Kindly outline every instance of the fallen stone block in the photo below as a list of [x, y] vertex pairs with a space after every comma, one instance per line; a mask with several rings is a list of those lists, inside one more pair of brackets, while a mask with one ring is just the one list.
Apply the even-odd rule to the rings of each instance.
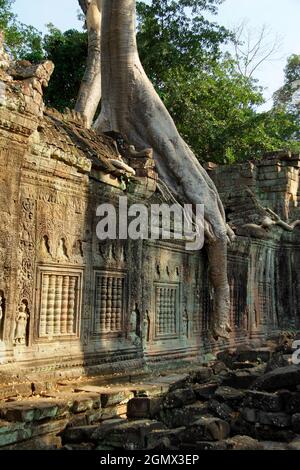
[[103, 440], [108, 432], [112, 429], [116, 428], [119, 426], [123, 425], [125, 421], [123, 420], [125, 419], [112, 419], [107, 421], [106, 421], [96, 426], [90, 438], [92, 442], [98, 442]]
[[0, 448], [12, 444], [16, 443], [25, 439], [31, 437], [31, 432], [29, 429], [28, 433], [25, 428], [25, 423], [20, 423], [22, 422], [16, 423], [7, 422], [0, 420]]
[[270, 391], [274, 391], [282, 389], [295, 390], [297, 385], [300, 385], [300, 366], [295, 365], [291, 365], [286, 367], [276, 369], [263, 375], [256, 380], [252, 388], [258, 390]]
[[248, 349], [237, 351], [237, 361], [242, 362], [267, 362], [270, 360], [272, 353], [271, 349], [267, 348], [260, 348], [256, 349]]
[[147, 445], [147, 437], [151, 431], [156, 429], [161, 430], [165, 429], [163, 424], [157, 421], [143, 420], [137, 420], [139, 421], [126, 422], [116, 427], [112, 428], [106, 432], [105, 437], [103, 441], [105, 445], [111, 446], [115, 448], [129, 450], [141, 450], [146, 449]]
[[223, 385], [239, 389], [247, 389], [251, 387], [261, 374], [262, 372], [259, 368], [254, 368], [249, 370], [242, 370], [232, 371], [228, 373], [226, 377], [224, 377], [223, 381]]
[[235, 436], [233, 437], [220, 442], [220, 445], [225, 447], [225, 450], [262, 450], [263, 446], [259, 441], [248, 436], [245, 436], [241, 435], [239, 436]]
[[208, 408], [211, 414], [230, 423], [233, 419], [234, 419], [235, 415], [234, 411], [225, 403], [221, 403], [216, 400], [212, 399], [208, 402]]
[[151, 398], [145, 397], [136, 397], [138, 398], [133, 398], [128, 402], [127, 407], [127, 418], [151, 418], [156, 416], [159, 412], [163, 401], [162, 397], [155, 397]]
[[207, 404], [201, 403], [196, 403], [182, 408], [170, 409], [165, 409], [161, 410], [159, 415], [159, 419], [170, 428], [178, 428], [183, 426], [187, 426], [196, 421], [201, 417], [205, 416], [210, 415], [209, 409]]
[[179, 434], [185, 429], [183, 428], [177, 428], [179, 429], [167, 430], [154, 430], [149, 433], [146, 438], [147, 446], [147, 450], [162, 449], [176, 449], [180, 442], [179, 438]]
[[249, 423], [256, 423], [257, 417], [257, 411], [256, 409], [244, 407], [244, 408], [241, 409], [241, 416]]
[[218, 418], [212, 417], [202, 417], [179, 434], [179, 438], [181, 442], [192, 443], [199, 441], [217, 441], [226, 439], [230, 434], [230, 425], [225, 421]]
[[276, 427], [281, 428], [286, 428], [290, 426], [291, 424], [291, 417], [285, 413], [281, 412], [271, 412], [261, 411], [262, 410], [258, 411], [256, 416], [257, 422], [263, 425], [267, 425]]
[[26, 450], [56, 450], [60, 449], [62, 445], [60, 437], [59, 437], [54, 434], [48, 434], [48, 435], [32, 438], [4, 448], [1, 450], [15, 450], [19, 451]]
[[29, 401], [23, 401], [7, 403], [0, 408], [0, 416], [7, 421], [31, 422], [54, 418], [57, 416], [59, 409], [58, 405], [49, 401], [37, 401], [35, 402], [27, 400]]
[[121, 404], [119, 405], [115, 405], [102, 409], [101, 417], [101, 421], [110, 420], [112, 419], [121, 417], [126, 418], [127, 412], [127, 404]]
[[184, 389], [188, 388], [192, 385], [193, 381], [192, 377], [190, 374], [186, 374], [183, 378], [179, 380], [174, 382], [173, 384], [169, 386], [169, 392], [172, 392], [179, 389]]
[[216, 391], [218, 387], [218, 384], [214, 383], [209, 383], [207, 384], [194, 384], [192, 388], [197, 399], [204, 400], [208, 400], [214, 396]]
[[182, 389], [174, 390], [168, 393], [164, 398], [162, 403], [162, 407], [167, 409], [168, 408], [178, 408], [195, 402], [196, 400], [196, 396], [192, 388], [184, 388], [186, 389]]
[[274, 393], [260, 392], [251, 390], [246, 392], [245, 399], [242, 405], [248, 408], [255, 408], [260, 410], [273, 412], [277, 412], [281, 411], [282, 407], [282, 401], [281, 396]]
[[63, 419], [61, 420], [51, 420], [47, 422], [43, 423], [35, 423], [29, 424], [29, 426], [31, 430], [31, 435], [32, 437], [36, 437], [49, 434], [53, 434], [57, 435], [64, 431], [68, 424], [68, 419]]
[[195, 372], [194, 372], [191, 374], [193, 383], [197, 383], [200, 384], [208, 382], [213, 378], [214, 374], [213, 369], [209, 367], [201, 367]]
[[76, 443], [88, 442], [93, 441], [92, 437], [95, 431], [98, 429], [99, 425], [92, 425], [88, 426], [74, 427], [69, 427], [64, 430], [61, 435], [62, 440], [63, 444]]
[[102, 408], [104, 408], [116, 405], [123, 404], [127, 403], [128, 401], [134, 397], [134, 396], [133, 392], [127, 391], [118, 391], [120, 392], [102, 393], [101, 396], [101, 404]]
[[245, 396], [245, 391], [230, 387], [226, 386], [222, 386], [216, 389], [215, 396], [218, 400], [220, 400], [227, 404], [236, 411], [240, 406]]
[[99, 395], [95, 394], [81, 394], [83, 395], [76, 396], [72, 408], [72, 412], [76, 414], [76, 413], [80, 413], [88, 411], [94, 409], [99, 409], [101, 406], [100, 399]]

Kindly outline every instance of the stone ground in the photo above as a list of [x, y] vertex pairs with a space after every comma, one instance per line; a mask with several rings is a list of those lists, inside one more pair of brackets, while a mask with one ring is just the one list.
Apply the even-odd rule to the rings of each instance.
[[113, 450], [117, 449], [138, 450], [162, 449], [177, 450], [191, 449], [200, 450], [262, 450], [300, 450], [300, 366], [290, 365], [290, 350], [266, 347], [264, 348], [222, 352], [205, 366], [194, 366], [189, 370], [167, 371], [162, 375], [109, 378], [109, 384], [99, 377], [62, 381], [55, 385], [35, 384], [29, 397], [19, 394], [7, 396], [0, 403], [0, 450], [26, 449], [89, 450]]

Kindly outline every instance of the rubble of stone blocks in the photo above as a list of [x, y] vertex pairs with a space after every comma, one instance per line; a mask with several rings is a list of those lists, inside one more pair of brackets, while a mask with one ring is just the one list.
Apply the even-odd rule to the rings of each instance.
[[[290, 351], [286, 344], [278, 346], [268, 344], [259, 348], [241, 348], [224, 351], [206, 365], [196, 366], [188, 373], [176, 372], [137, 378], [131, 383], [127, 382], [104, 385], [99, 384], [99, 377], [92, 378], [87, 382], [78, 383], [64, 382], [48, 391], [36, 390], [41, 394], [25, 398], [11, 397], [0, 402], [0, 449], [97, 450], [109, 451], [120, 450], [196, 450], [291, 450], [300, 448], [300, 366], [290, 364]], [[287, 362], [285, 366], [278, 367], [278, 356]]]

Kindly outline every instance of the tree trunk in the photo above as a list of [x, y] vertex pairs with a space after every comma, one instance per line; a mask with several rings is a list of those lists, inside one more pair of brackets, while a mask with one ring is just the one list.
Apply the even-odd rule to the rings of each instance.
[[103, 0], [102, 37], [102, 108], [101, 113], [95, 124], [95, 129], [99, 132], [114, 130], [121, 133], [138, 148], [153, 147], [157, 168], [160, 176], [183, 203], [204, 204], [207, 245], [210, 268], [210, 276], [214, 291], [215, 302], [212, 322], [214, 337], [229, 337], [229, 289], [227, 277], [227, 230], [224, 209], [215, 186], [188, 146], [180, 136], [172, 119], [145, 73], [139, 58], [136, 40], [136, 0]]
[[80, 89], [75, 108], [76, 111], [79, 112], [85, 116], [87, 120], [87, 126], [90, 127], [95, 116], [101, 97], [101, 26], [102, 0], [92, 0], [89, 2], [83, 0], [79, 0], [81, 6], [86, 16], [86, 22], [88, 34], [88, 52], [87, 65]]

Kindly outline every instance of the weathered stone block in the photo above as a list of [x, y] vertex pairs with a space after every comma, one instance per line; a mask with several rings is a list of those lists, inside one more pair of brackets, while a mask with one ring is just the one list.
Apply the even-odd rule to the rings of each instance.
[[122, 404], [124, 405], [115, 405], [107, 407], [103, 409], [102, 408], [101, 419], [103, 421], [108, 420], [120, 417], [124, 417], [125, 419], [127, 412], [127, 404]]
[[186, 389], [182, 389], [174, 390], [170, 392], [164, 397], [162, 405], [163, 408], [178, 408], [195, 402], [196, 400], [196, 396], [192, 388], [184, 388]]
[[225, 439], [229, 437], [230, 431], [230, 425], [225, 421], [218, 418], [210, 417], [202, 417], [197, 421], [180, 433], [179, 437], [182, 442], [190, 443], [194, 443], [198, 441], [217, 441]]
[[218, 384], [214, 383], [209, 383], [211, 384], [194, 384], [192, 388], [194, 392], [197, 399], [203, 400], [207, 400], [214, 396], [216, 391], [218, 387]]
[[146, 397], [136, 397], [138, 398], [133, 398], [128, 402], [127, 407], [127, 418], [151, 418], [155, 416], [159, 413], [163, 401], [163, 397], [152, 397], [154, 398]]
[[125, 403], [129, 400], [134, 397], [133, 393], [129, 391], [119, 391], [121, 392], [103, 393], [101, 395], [101, 404], [102, 408], [104, 408]]
[[101, 406], [100, 399], [99, 395], [95, 394], [91, 395], [92, 394], [85, 394], [75, 398], [72, 408], [73, 413], [80, 413], [94, 409], [99, 409]]
[[61, 442], [61, 438], [53, 434], [44, 435], [39, 437], [32, 438], [7, 447], [3, 448], [3, 450], [15, 450], [19, 451], [26, 450], [56, 450], [60, 449], [62, 445]]
[[263, 450], [263, 446], [259, 441], [248, 436], [235, 436], [219, 443], [225, 447], [225, 450]]
[[1, 407], [0, 412], [0, 416], [4, 419], [8, 421], [30, 422], [34, 421], [38, 421], [49, 418], [47, 419], [55, 418], [57, 414], [59, 409], [58, 405], [49, 401], [40, 401], [36, 402], [26, 401], [21, 402], [13, 402], [5, 405]]
[[243, 400], [245, 396], [245, 392], [231, 387], [222, 386], [217, 389], [215, 393], [215, 397], [219, 400], [223, 401], [223, 402], [228, 404], [229, 406], [235, 410], [238, 409]]
[[208, 403], [208, 406], [209, 410], [213, 415], [218, 417], [230, 423], [234, 417], [235, 415], [234, 411], [225, 403], [221, 403], [216, 400], [211, 399]]
[[241, 416], [249, 423], [255, 423], [257, 419], [257, 410], [250, 408], [249, 408], [246, 407], [241, 409]]
[[258, 411], [256, 417], [257, 422], [264, 425], [268, 425], [280, 428], [286, 428], [290, 426], [291, 424], [291, 417], [285, 413], [281, 412], [274, 412]]
[[202, 384], [210, 381], [214, 375], [213, 371], [211, 368], [207, 367], [202, 367], [192, 374], [192, 379], [194, 383]]
[[107, 445], [111, 446], [115, 448], [130, 450], [144, 450], [147, 446], [147, 437], [151, 431], [156, 430], [163, 430], [165, 426], [161, 423], [156, 421], [144, 420], [137, 420], [139, 421], [126, 422], [111, 429], [106, 432], [103, 442]]
[[265, 392], [253, 391], [246, 391], [245, 399], [242, 405], [249, 408], [254, 408], [265, 411], [276, 412], [281, 411], [282, 407], [282, 400], [280, 395]]
[[179, 429], [167, 430], [154, 430], [149, 433], [146, 438], [147, 445], [147, 449], [151, 450], [158, 449], [176, 449], [180, 442], [179, 438], [179, 434], [185, 429], [183, 428], [177, 428]]
[[295, 365], [291, 365], [286, 367], [280, 368], [267, 373], [257, 379], [253, 385], [253, 389], [260, 390], [270, 391], [274, 391], [282, 389], [287, 389], [291, 390], [295, 389], [297, 385], [300, 385], [300, 366]]
[[261, 348], [257, 349], [241, 350], [237, 352], [237, 361], [242, 362], [267, 362], [271, 359], [272, 351], [268, 348]]
[[99, 425], [92, 425], [88, 426], [74, 427], [69, 427], [65, 429], [61, 435], [63, 444], [70, 443], [77, 443], [88, 442], [93, 440], [92, 437], [94, 433], [99, 427]]
[[184, 426], [187, 426], [196, 421], [201, 417], [208, 415], [210, 415], [209, 409], [207, 404], [201, 403], [197, 403], [181, 408], [169, 409], [165, 409], [161, 410], [159, 417], [161, 421], [165, 424], [170, 428], [176, 428]]
[[242, 389], [249, 389], [259, 376], [261, 374], [257, 372], [255, 368], [250, 370], [243, 370], [233, 371], [229, 372], [227, 376], [223, 378], [223, 385], [224, 385], [235, 388]]

